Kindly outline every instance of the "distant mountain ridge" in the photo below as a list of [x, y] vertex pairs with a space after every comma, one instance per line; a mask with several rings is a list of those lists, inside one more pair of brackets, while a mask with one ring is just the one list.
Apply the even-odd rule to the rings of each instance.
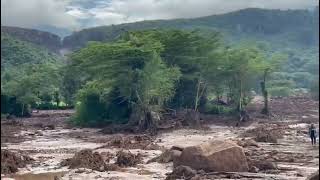
[[160, 28], [191, 29], [196, 29], [217, 30], [225, 34], [227, 38], [234, 40], [238, 40], [250, 38], [263, 39], [269, 40], [272, 39], [281, 43], [285, 40], [292, 43], [309, 46], [319, 45], [319, 7], [315, 11], [301, 10], [272, 10], [251, 8], [237, 11], [225, 14], [189, 19], [159, 20], [137, 22], [117, 25], [106, 26], [84, 29], [64, 38], [63, 41], [63, 47], [68, 48], [75, 49], [83, 47], [89, 41], [109, 41], [115, 39], [124, 31]]
[[58, 53], [61, 47], [62, 39], [57, 35], [51, 33], [33, 29], [22, 28], [18, 27], [2, 26], [1, 27], [1, 33], [7, 34], [20, 40], [35, 44], [35, 45], [42, 46], [48, 49], [53, 52]]
[[[15, 27], [1, 26], [1, 32], [24, 41], [45, 47], [51, 51], [57, 53], [62, 49], [74, 50], [85, 46], [88, 41], [111, 41], [120, 36], [120, 34], [126, 31], [152, 29], [158, 28], [185, 29], [217, 30], [223, 33], [228, 40], [235, 41], [239, 41], [249, 39], [253, 39], [272, 42], [273, 44], [277, 44], [281, 47], [286, 46], [301, 46], [306, 47], [319, 45], [319, 6], [314, 11], [304, 10], [272, 10], [252, 8], [241, 10], [219, 15], [215, 15], [197, 18], [187, 19], [159, 20], [153, 20], [131, 23], [117, 25], [103, 26], [85, 29], [71, 34], [63, 39], [55, 34], [38, 30]], [[49, 27], [44, 29], [50, 29]]]

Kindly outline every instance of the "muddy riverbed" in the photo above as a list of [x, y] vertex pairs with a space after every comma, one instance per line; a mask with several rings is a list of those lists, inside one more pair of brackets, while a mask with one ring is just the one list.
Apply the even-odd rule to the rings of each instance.
[[[277, 165], [277, 169], [271, 170], [261, 171], [254, 173], [238, 173], [237, 179], [305, 179], [309, 175], [318, 170], [319, 162], [319, 145], [311, 146], [307, 132], [308, 127], [310, 123], [314, 123], [319, 130], [319, 117], [318, 102], [305, 98], [283, 98], [271, 100], [271, 104], [274, 114], [273, 118], [267, 118], [263, 117], [257, 113], [261, 103], [258, 98], [250, 108], [252, 116], [252, 121], [245, 126], [235, 127], [230, 122], [222, 123], [218, 116], [208, 116], [202, 117], [210, 122], [207, 130], [197, 130], [188, 128], [169, 131], [161, 133], [149, 140], [155, 148], [131, 148], [130, 145], [118, 147], [110, 145], [110, 141], [116, 137], [125, 138], [133, 135], [116, 134], [110, 135], [101, 134], [100, 129], [70, 127], [67, 123], [67, 119], [72, 115], [73, 111], [41, 111], [30, 118], [22, 119], [15, 119], [14, 123], [10, 120], [2, 120], [1, 133], [1, 149], [7, 149], [14, 152], [23, 152], [35, 160], [14, 174], [2, 175], [1, 179], [34, 180], [55, 180], [59, 179], [63, 180], [106, 179], [124, 179], [128, 180], [151, 179], [166, 179], [166, 174], [171, 172], [173, 168], [172, 162], [168, 163], [146, 162], [149, 160], [160, 155], [163, 149], [169, 149], [173, 146], [187, 147], [211, 140], [242, 140], [244, 132], [262, 125], [270, 127], [282, 127], [283, 135], [276, 143], [264, 142], [257, 142], [258, 147], [244, 147], [245, 152], [253, 158], [260, 159], [267, 159]], [[71, 169], [65, 166], [59, 166], [63, 160], [73, 157], [75, 153], [84, 149], [90, 149], [101, 154], [109, 153], [114, 155], [121, 150], [128, 151], [134, 154], [142, 154], [143, 159], [142, 162], [134, 167], [123, 167], [115, 171], [107, 171], [101, 172], [93, 170], [81, 168]], [[226, 178], [218, 175], [213, 179], [235, 179], [233, 178]], [[109, 161], [114, 163], [114, 158]]]

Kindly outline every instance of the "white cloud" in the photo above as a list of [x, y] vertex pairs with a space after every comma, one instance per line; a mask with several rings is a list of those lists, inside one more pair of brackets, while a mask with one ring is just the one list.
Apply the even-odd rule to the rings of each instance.
[[83, 26], [92, 26], [117, 24], [145, 20], [182, 18], [191, 18], [224, 13], [240, 9], [254, 7], [258, 8], [279, 9], [302, 9], [309, 8], [318, 4], [320, 0], [1, 0], [1, 19], [4, 25], [29, 26], [33, 26], [41, 24], [47, 24], [62, 27], [75, 28], [80, 24]]
[[101, 0], [99, 2], [99, 6], [95, 8], [84, 10], [89, 14], [91, 14], [91, 18], [95, 25], [104, 25], [117, 24], [145, 20], [163, 19], [184, 18], [189, 18], [205, 16], [224, 13], [245, 8], [252, 8], [285, 9], [302, 9], [309, 8], [316, 5], [320, 1], [316, 0], [109, 0], [104, 2]]
[[73, 28], [79, 25], [77, 23], [76, 17], [69, 15], [65, 13], [67, 7], [71, 0], [1, 0], [1, 20], [2, 24], [11, 26], [30, 27], [35, 27], [41, 25], [48, 25], [55, 26], [61, 28]]

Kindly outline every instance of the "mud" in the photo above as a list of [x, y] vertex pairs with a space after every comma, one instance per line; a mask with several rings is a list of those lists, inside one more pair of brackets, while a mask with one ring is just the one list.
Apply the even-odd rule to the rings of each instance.
[[142, 155], [140, 154], [134, 154], [130, 152], [119, 151], [116, 155], [116, 160], [115, 164], [119, 166], [120, 167], [132, 167], [137, 165], [138, 164], [142, 163]]
[[26, 155], [22, 155], [18, 153], [7, 150], [1, 150], [1, 174], [9, 174], [18, 172], [18, 168], [22, 168], [27, 166], [26, 165], [31, 163], [33, 163], [31, 162], [35, 160]]
[[[314, 122], [318, 130], [319, 126], [318, 122], [319, 117], [318, 102], [305, 98], [298, 97], [296, 98], [284, 98], [272, 99], [270, 106], [274, 116], [268, 117], [260, 115], [259, 111], [263, 104], [258, 97], [248, 109], [251, 120], [236, 126], [236, 122], [232, 117], [211, 115], [200, 115], [200, 120], [207, 128], [197, 129], [190, 127], [179, 127], [174, 125], [174, 119], [168, 124], [161, 124], [162, 129], [158, 135], [152, 137], [142, 134], [135, 135], [115, 132], [111, 135], [102, 133], [100, 129], [70, 127], [68, 123], [68, 117], [74, 112], [70, 111], [41, 111], [30, 118], [21, 119], [17, 122], [1, 121], [5, 128], [1, 127], [1, 139], [8, 139], [1, 144], [1, 148], [16, 152], [27, 153], [35, 161], [21, 168], [13, 175], [2, 175], [2, 179], [13, 177], [32, 177], [36, 180], [41, 180], [40, 175], [46, 175], [54, 179], [54, 173], [61, 173], [61, 180], [104, 179], [146, 180], [157, 179], [164, 180], [173, 170], [172, 158], [162, 153], [176, 145], [178, 151], [188, 146], [193, 146], [211, 140], [233, 140], [243, 147], [251, 166], [250, 172], [243, 173], [225, 172], [215, 172], [209, 173], [197, 172], [194, 178], [207, 179], [253, 179], [304, 180], [310, 175], [318, 170], [319, 162], [319, 146], [311, 146], [308, 134], [308, 127], [310, 122]], [[92, 155], [97, 152], [101, 156], [105, 164], [104, 171], [81, 167], [73, 169], [66, 166], [61, 167], [59, 163], [66, 159], [72, 159], [80, 150], [91, 149]], [[141, 154], [141, 161], [120, 167], [116, 164], [117, 160], [116, 154], [121, 151], [126, 152], [131, 151], [130, 159], [134, 156]], [[262, 132], [281, 133], [276, 137], [277, 141], [258, 140], [256, 135]], [[152, 159], [156, 159], [161, 156], [163, 160], [149, 161]], [[121, 160], [125, 164], [133, 160]], [[265, 161], [269, 164], [260, 164]], [[49, 127], [54, 124], [54, 128]]]
[[98, 152], [93, 152], [93, 151], [89, 149], [85, 149], [76, 153], [73, 158], [63, 160], [60, 164], [62, 166], [70, 166], [68, 167], [72, 169], [79, 168], [86, 168], [99, 171], [105, 171], [106, 164], [105, 161], [109, 161], [109, 156], [108, 159], [104, 159]]
[[153, 150], [159, 150], [164, 148], [160, 146], [159, 146], [152, 137], [145, 135], [133, 135], [123, 136], [120, 135], [116, 136], [110, 137], [107, 144], [100, 147], [99, 148], [111, 147], [115, 148], [130, 149], [134, 149]]

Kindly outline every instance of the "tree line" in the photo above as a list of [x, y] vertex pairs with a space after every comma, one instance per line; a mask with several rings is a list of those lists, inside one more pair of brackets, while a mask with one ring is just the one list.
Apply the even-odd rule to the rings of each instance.
[[[282, 64], [286, 62], [288, 57], [282, 54], [272, 53], [266, 53], [256, 46], [248, 44], [225, 45], [219, 32], [213, 32], [205, 35], [197, 31], [173, 30], [146, 30], [144, 31], [125, 32], [113, 42], [91, 42], [85, 47], [70, 54], [67, 63], [62, 66], [55, 66], [49, 63], [28, 67], [18, 73], [21, 75], [6, 73], [2, 76], [2, 96], [13, 97], [20, 103], [21, 116], [25, 110], [35, 106], [37, 102], [45, 100], [47, 95], [47, 100], [56, 101], [57, 107], [61, 101], [70, 106], [75, 106], [76, 112], [72, 120], [79, 125], [90, 126], [102, 126], [114, 123], [124, 124], [128, 123], [133, 126], [138, 126], [140, 130], [156, 129], [159, 120], [163, 111], [171, 109], [176, 110], [187, 109], [195, 113], [230, 113], [238, 116], [240, 121], [246, 119], [246, 107], [250, 102], [253, 96], [253, 92], [261, 92], [264, 98], [265, 105], [261, 112], [265, 114], [270, 114], [268, 105], [270, 78], [281, 70]], [[221, 105], [215, 102], [222, 102], [226, 105]], [[34, 70], [36, 66], [39, 70]], [[9, 71], [13, 73], [18, 71]]]

